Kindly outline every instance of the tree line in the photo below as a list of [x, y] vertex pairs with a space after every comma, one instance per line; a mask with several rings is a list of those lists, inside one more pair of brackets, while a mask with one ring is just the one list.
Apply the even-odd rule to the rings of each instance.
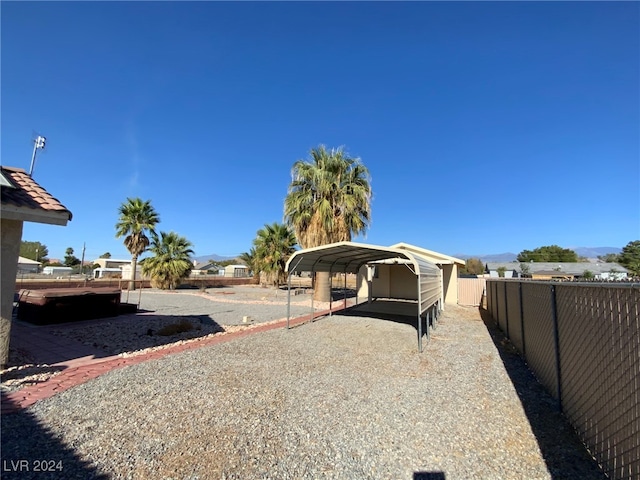
[[[517, 261], [521, 263], [523, 268], [523, 273], [528, 273], [528, 263], [544, 262], [549, 263], [578, 262], [583, 260], [576, 252], [570, 249], [566, 249], [556, 245], [544, 246], [531, 250], [523, 250], [517, 256]], [[634, 276], [640, 276], [640, 240], [636, 240], [628, 243], [622, 250], [620, 254], [609, 254], [597, 257], [600, 261], [608, 263], [617, 263], [625, 268]], [[464, 267], [460, 270], [462, 274], [482, 274], [486, 272], [487, 268], [479, 258], [468, 258]]]

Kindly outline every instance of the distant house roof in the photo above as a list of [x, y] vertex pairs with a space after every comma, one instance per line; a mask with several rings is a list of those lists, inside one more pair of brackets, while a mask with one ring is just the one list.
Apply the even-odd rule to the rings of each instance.
[[41, 263], [34, 260], [19, 256], [18, 259], [18, 264], [21, 265], [40, 265]]
[[[581, 262], [562, 262], [558, 263], [544, 262], [527, 262], [530, 274], [536, 273], [543, 274], [552, 272], [558, 274], [582, 275], [586, 269], [595, 274], [607, 273], [613, 270], [622, 273], [628, 273], [627, 269], [616, 263], [598, 262], [599, 263]], [[515, 262], [501, 262], [497, 263], [489, 262], [487, 265], [490, 271], [496, 271], [501, 267], [508, 271], [512, 271], [521, 272], [521, 263]]]
[[560, 276], [575, 275], [575, 273], [570, 273], [565, 271], [557, 270], [537, 270], [533, 272], [530, 272], [535, 275], [554, 276]]
[[193, 270], [208, 270], [216, 268], [220, 268], [218, 265], [213, 262], [196, 262], [193, 267]]
[[66, 225], [72, 218], [72, 213], [22, 169], [2, 166], [0, 170], [3, 178], [1, 190], [1, 215], [3, 219], [17, 220], [59, 225]]

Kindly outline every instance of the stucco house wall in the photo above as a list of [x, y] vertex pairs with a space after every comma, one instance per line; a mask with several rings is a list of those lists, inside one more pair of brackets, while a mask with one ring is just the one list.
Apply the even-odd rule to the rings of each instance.
[[8, 361], [9, 345], [18, 260], [24, 221], [64, 226], [72, 217], [72, 213], [22, 169], [2, 166], [0, 172], [2, 183], [1, 192], [0, 231], [1, 244], [0, 253], [0, 268], [2, 284], [0, 299], [0, 367], [5, 366]]

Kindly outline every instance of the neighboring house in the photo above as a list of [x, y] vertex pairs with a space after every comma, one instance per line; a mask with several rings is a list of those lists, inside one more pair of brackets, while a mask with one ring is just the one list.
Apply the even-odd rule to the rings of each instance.
[[531, 262], [525, 263], [527, 272], [522, 275], [522, 264], [517, 262], [509, 262], [495, 263], [489, 262], [487, 265], [490, 278], [496, 278], [500, 276], [499, 272], [501, 268], [505, 278], [514, 278], [525, 277], [537, 280], [548, 280], [553, 279], [570, 280], [579, 279], [583, 277], [587, 271], [591, 273], [596, 280], [622, 280], [627, 278], [628, 274], [628, 270], [616, 263], [596, 262], [598, 263], [582, 262], [561, 262], [557, 263], [543, 262]]
[[199, 275], [216, 274], [220, 268], [220, 266], [213, 262], [199, 262], [194, 259], [193, 264], [194, 265], [190, 274], [195, 276]]
[[97, 268], [120, 268], [126, 265], [131, 265], [131, 259], [121, 260], [122, 259], [104, 258], [100, 258], [93, 261], [92, 263], [100, 266]]
[[42, 274], [47, 275], [58, 276], [71, 275], [73, 272], [73, 268], [64, 266], [47, 266], [43, 268]]
[[93, 270], [92, 274], [94, 279], [113, 278], [122, 278], [122, 268], [104, 268], [100, 267]]
[[578, 277], [578, 275], [566, 272], [566, 273], [559, 270], [538, 270], [536, 271], [532, 271], [529, 275], [531, 279], [536, 280], [573, 280]]
[[[132, 280], [132, 274], [131, 262], [128, 262], [128, 265], [121, 265], [122, 275], [121, 279], [126, 280]], [[141, 264], [136, 265], [136, 271], [135, 280], [140, 280], [148, 277], [143, 277]]]
[[5, 366], [8, 361], [9, 343], [18, 260], [24, 221], [64, 226], [72, 219], [72, 213], [22, 169], [2, 166], [0, 170], [1, 197], [0, 228], [1, 246], [0, 265], [2, 287], [0, 297], [0, 367]]
[[37, 261], [19, 256], [18, 259], [18, 273], [38, 273], [40, 268], [41, 262], [37, 262]]
[[245, 265], [228, 265], [224, 267], [224, 277], [245, 277], [249, 276], [249, 268]]

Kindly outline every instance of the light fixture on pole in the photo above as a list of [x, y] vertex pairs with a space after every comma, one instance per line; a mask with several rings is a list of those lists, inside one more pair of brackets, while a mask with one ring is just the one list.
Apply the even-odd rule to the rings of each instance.
[[46, 141], [46, 138], [42, 136], [37, 136], [37, 137], [34, 141], [34, 147], [31, 162], [29, 174], [29, 176], [32, 176], [32, 174], [34, 167], [36, 157], [36, 153], [38, 149], [44, 149]]

